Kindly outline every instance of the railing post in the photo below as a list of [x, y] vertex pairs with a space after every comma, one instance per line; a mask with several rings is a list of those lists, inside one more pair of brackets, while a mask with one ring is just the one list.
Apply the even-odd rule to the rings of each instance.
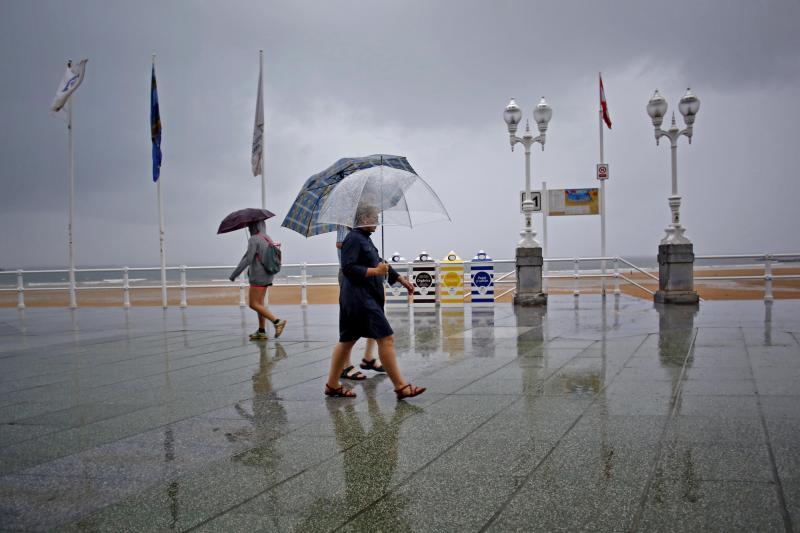
[[125, 266], [122, 270], [123, 270], [123, 307], [126, 309], [130, 308], [131, 305], [130, 300], [130, 294], [129, 271], [129, 267]]
[[773, 294], [772, 279], [772, 255], [767, 254], [764, 256], [765, 266], [765, 272], [764, 277], [765, 283], [764, 300], [770, 302], [774, 300]]
[[245, 285], [244, 281], [240, 281], [239, 290], [240, 288], [240, 299], [239, 304], [240, 308], [242, 308], [246, 307], [245, 294]]
[[576, 298], [580, 296], [579, 279], [580, 276], [579, 271], [579, 258], [574, 258], [574, 271], [573, 278], [574, 276], [573, 289], [573, 294]]
[[301, 305], [305, 306], [308, 305], [307, 292], [307, 263], [303, 261], [301, 268]]
[[619, 280], [620, 276], [619, 271], [619, 258], [614, 256], [614, 293], [617, 297], [620, 293], [620, 289]]
[[180, 308], [186, 308], [188, 304], [187, 299], [187, 294], [186, 271], [186, 265], [180, 265], [180, 292], [181, 296], [180, 301]]
[[17, 272], [17, 286], [18, 300], [17, 309], [25, 309], [24, 296], [24, 289], [23, 272], [20, 268]]

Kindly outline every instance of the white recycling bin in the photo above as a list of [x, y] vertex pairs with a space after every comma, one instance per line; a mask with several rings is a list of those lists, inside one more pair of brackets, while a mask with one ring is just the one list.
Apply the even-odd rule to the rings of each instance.
[[[384, 278], [385, 304], [386, 308], [407, 308], [409, 304], [409, 295], [407, 289], [397, 281], [389, 286], [388, 278]], [[407, 260], [400, 255], [399, 252], [395, 252], [391, 257], [388, 262], [392, 268], [397, 271], [399, 275], [407, 275]]]
[[426, 251], [422, 251], [412, 263], [412, 281], [414, 285], [413, 304], [413, 308], [435, 308], [437, 304], [437, 279], [436, 264]]

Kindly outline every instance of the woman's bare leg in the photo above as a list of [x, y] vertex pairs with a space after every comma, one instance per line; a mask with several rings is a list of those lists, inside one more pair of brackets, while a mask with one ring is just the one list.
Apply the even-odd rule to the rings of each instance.
[[402, 376], [397, 361], [393, 335], [391, 335], [380, 339], [376, 339], [378, 347], [378, 352], [380, 360], [396, 390], [408, 384]]
[[263, 304], [267, 288], [268, 287], [250, 287], [249, 294], [249, 307], [258, 314], [258, 321], [260, 330], [265, 328], [265, 318], [271, 322], [275, 322], [276, 318]]
[[336, 388], [340, 387], [339, 379], [345, 367], [349, 361], [352, 348], [356, 341], [351, 341], [349, 342], [339, 342], [334, 348], [331, 360], [331, 365], [327, 382], [328, 387], [332, 388]]
[[368, 361], [376, 359], [374, 353], [376, 345], [376, 340], [371, 338], [367, 338], [364, 353], [363, 359]]

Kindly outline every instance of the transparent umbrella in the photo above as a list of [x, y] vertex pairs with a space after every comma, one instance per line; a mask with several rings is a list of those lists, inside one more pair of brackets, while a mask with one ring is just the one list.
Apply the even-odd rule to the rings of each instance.
[[[415, 174], [401, 169], [380, 165], [354, 172], [340, 181], [328, 195], [319, 213], [318, 222], [342, 225], [352, 228], [375, 225], [358, 219], [359, 212], [367, 207], [376, 209], [380, 213], [378, 226], [400, 226], [413, 227], [421, 224], [443, 220], [450, 220], [449, 214], [436, 193], [422, 178]], [[383, 256], [383, 231], [381, 249]]]

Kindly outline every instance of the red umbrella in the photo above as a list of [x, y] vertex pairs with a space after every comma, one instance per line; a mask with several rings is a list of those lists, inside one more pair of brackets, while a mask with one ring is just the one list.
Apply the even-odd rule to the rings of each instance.
[[231, 213], [224, 218], [220, 225], [217, 233], [220, 234], [230, 232], [247, 227], [249, 224], [265, 220], [275, 216], [274, 213], [264, 209], [254, 208], [246, 208]]

